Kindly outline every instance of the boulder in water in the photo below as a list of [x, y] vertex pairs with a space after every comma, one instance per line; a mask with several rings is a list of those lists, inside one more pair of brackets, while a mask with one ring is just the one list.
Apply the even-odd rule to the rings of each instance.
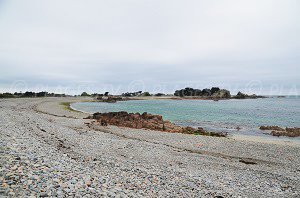
[[286, 128], [285, 129], [278, 126], [261, 126], [260, 129], [263, 130], [272, 130], [270, 134], [274, 136], [279, 136], [277, 137], [281, 136], [294, 137], [299, 137], [300, 135], [300, 129], [299, 127], [289, 128], [288, 127]]

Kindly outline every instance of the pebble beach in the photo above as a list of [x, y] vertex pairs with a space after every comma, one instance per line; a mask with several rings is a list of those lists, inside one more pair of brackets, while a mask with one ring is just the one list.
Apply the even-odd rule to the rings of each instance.
[[300, 144], [296, 142], [283, 141], [279, 142], [258, 140], [249, 138], [221, 137], [212, 137], [125, 128], [113, 126], [88, 126], [91, 120], [83, 119], [89, 115], [68, 109], [61, 103], [86, 101], [90, 98], [60, 98], [4, 99], [0, 101], [0, 163], [1, 167], [0, 180], [0, 197], [7, 197], [172, 197], [300, 197]]

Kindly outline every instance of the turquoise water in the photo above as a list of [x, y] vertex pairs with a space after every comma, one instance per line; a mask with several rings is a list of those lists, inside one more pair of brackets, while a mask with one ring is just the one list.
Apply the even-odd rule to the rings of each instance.
[[[86, 102], [82, 103], [75, 103], [70, 106], [73, 108], [82, 111], [91, 113], [100, 112], [109, 112], [118, 111], [137, 112], [141, 113], [145, 112], [162, 115], [165, 120], [169, 120], [183, 126], [203, 127], [207, 130], [218, 131], [222, 131], [232, 133], [258, 135], [265, 135], [257, 128], [262, 125], [276, 125], [284, 127], [300, 127], [300, 98], [296, 97], [289, 97], [287, 98], [274, 98], [258, 99], [236, 100], [223, 100], [218, 102], [206, 100], [141, 100], [123, 101], [115, 103]], [[237, 132], [236, 127], [243, 128]]]

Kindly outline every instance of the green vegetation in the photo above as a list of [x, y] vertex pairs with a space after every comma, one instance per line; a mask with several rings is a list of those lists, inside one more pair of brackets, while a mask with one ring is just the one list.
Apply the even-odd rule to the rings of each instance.
[[14, 98], [14, 95], [10, 93], [5, 93], [1, 94], [0, 92], [0, 98]]
[[148, 92], [145, 92], [141, 95], [146, 96], [150, 96], [152, 95]]
[[20, 93], [16, 92], [14, 94], [6, 92], [7, 93], [0, 93], [0, 98], [21, 98], [19, 97], [26, 98], [43, 97], [66, 97], [66, 94], [61, 94], [49, 93], [45, 91], [41, 92], [37, 92], [27, 91], [25, 93], [19, 92]]
[[80, 95], [83, 96], [92, 96], [86, 92], [84, 92]]
[[61, 102], [60, 105], [64, 106], [64, 109], [69, 111], [73, 111], [78, 112], [70, 107], [71, 103], [72, 102]]

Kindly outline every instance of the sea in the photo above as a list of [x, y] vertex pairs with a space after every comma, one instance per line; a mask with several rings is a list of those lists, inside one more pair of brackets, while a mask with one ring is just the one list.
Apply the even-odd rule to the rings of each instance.
[[[262, 131], [258, 128], [263, 125], [276, 125], [282, 127], [300, 127], [300, 96], [289, 96], [284, 98], [273, 97], [257, 99], [237, 99], [213, 101], [211, 100], [173, 100], [169, 99], [153, 100], [138, 100], [120, 101], [115, 103], [93, 102], [83, 102], [71, 104], [71, 108], [84, 112], [90, 113], [101, 112], [112, 112], [123, 111], [135, 113], [137, 112], [141, 113], [146, 112], [148, 113], [162, 115], [164, 120], [168, 120], [182, 126], [203, 127], [206, 131], [225, 132], [234, 135], [249, 135], [270, 137], [267, 131]], [[300, 140], [300, 138], [295, 139]]]

